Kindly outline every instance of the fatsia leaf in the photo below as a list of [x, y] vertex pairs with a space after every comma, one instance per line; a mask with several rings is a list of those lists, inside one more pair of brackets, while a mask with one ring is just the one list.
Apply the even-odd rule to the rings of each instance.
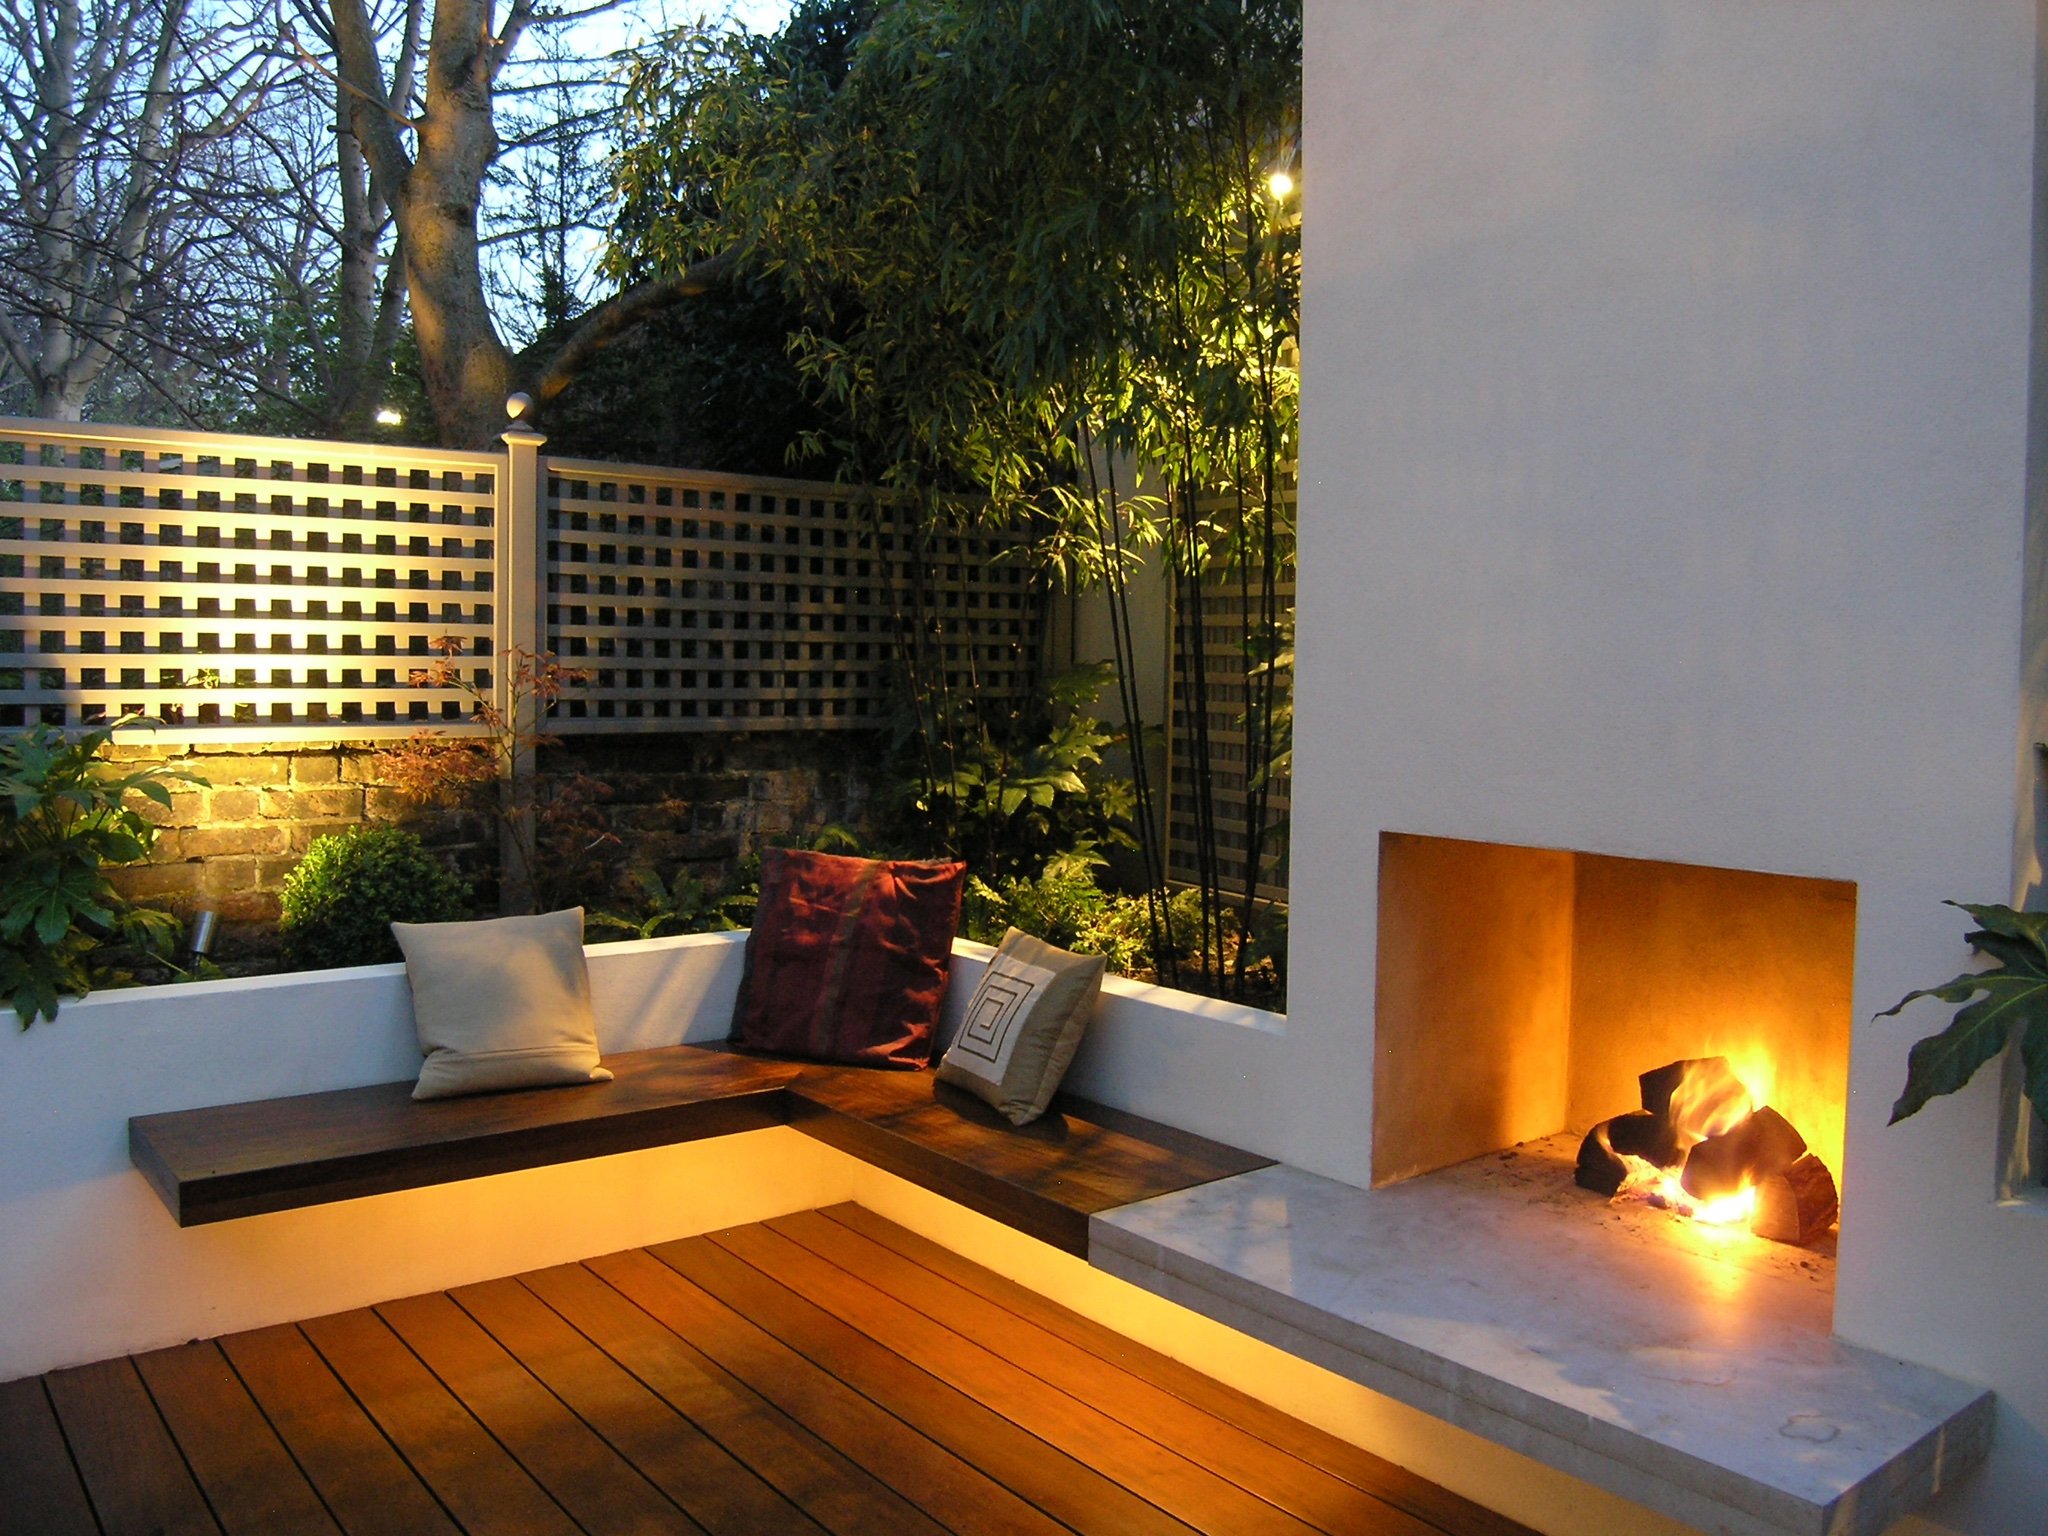
[[2031, 1021], [2023, 1034], [2021, 1048], [2025, 1093], [2037, 1113], [2048, 1120], [2048, 1016]]
[[2023, 912], [2001, 905], [1946, 902], [1968, 913], [1984, 932], [1974, 932], [1967, 936], [1973, 947], [1988, 951], [1985, 938], [1995, 936], [2026, 946], [2044, 961], [2048, 961], [2048, 913]]
[[1953, 1094], [1980, 1067], [2004, 1050], [2014, 1028], [2030, 1028], [2048, 1019], [2048, 971], [2037, 961], [2034, 965], [1964, 974], [1941, 985], [1909, 992], [1877, 1018], [1895, 1014], [1917, 997], [1934, 997], [1949, 1004], [1964, 1004], [1945, 1030], [1918, 1041], [1907, 1059], [1907, 1086], [1892, 1108], [1891, 1124], [1903, 1120], [1940, 1094]]

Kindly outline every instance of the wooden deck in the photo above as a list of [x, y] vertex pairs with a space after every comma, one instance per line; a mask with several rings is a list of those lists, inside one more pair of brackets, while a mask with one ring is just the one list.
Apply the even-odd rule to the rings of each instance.
[[333, 1316], [70, 1369], [0, 1386], [0, 1533], [393, 1533], [715, 1533], [935, 1536], [939, 1533], [1273, 1536], [1529, 1536], [1517, 1526], [1055, 1305], [857, 1207], [844, 1206]]

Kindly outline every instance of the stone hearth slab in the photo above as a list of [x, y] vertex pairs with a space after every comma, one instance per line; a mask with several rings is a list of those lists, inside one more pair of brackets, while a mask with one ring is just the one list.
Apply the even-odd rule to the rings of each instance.
[[1981, 1459], [1989, 1440], [1993, 1395], [1977, 1386], [1837, 1340], [1831, 1333], [1831, 1289], [1783, 1262], [1732, 1261], [1686, 1243], [1654, 1243], [1607, 1219], [1603, 1201], [1573, 1202], [1580, 1218], [1456, 1169], [1369, 1192], [1282, 1165], [1120, 1208], [1093, 1218], [1091, 1257], [1096, 1266], [1411, 1405], [1692, 1526], [1733, 1536], [1873, 1536]]

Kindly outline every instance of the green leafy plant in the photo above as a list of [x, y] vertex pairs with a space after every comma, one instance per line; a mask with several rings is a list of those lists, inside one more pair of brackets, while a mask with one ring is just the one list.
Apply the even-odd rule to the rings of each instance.
[[394, 921], [417, 922], [441, 921], [463, 914], [468, 898], [467, 886], [411, 833], [397, 827], [358, 827], [317, 838], [283, 884], [279, 931], [283, 960], [289, 969], [319, 969], [395, 961], [402, 957], [388, 926]]
[[[1191, 888], [1158, 892], [1152, 897], [1103, 891], [1096, 878], [1102, 859], [1085, 852], [1055, 857], [1036, 877], [1002, 876], [992, 881], [970, 876], [963, 901], [963, 933], [985, 943], [997, 943], [1010, 926], [1076, 953], [1104, 955], [1112, 972], [1145, 980], [1162, 980], [1168, 973], [1157, 950], [1157, 934], [1171, 947], [1164, 958], [1182, 980], [1200, 973], [1200, 893]], [[1219, 929], [1213, 929], [1207, 974], [1219, 978], [1233, 971], [1240, 950], [1246, 951], [1244, 972], [1252, 978], [1251, 998], [1278, 1007], [1285, 990], [1281, 960], [1285, 949], [1285, 907], [1259, 908], [1260, 924], [1248, 939], [1238, 928], [1234, 912], [1225, 912]]]
[[[639, 910], [628, 914], [594, 911], [587, 918], [588, 927], [603, 931], [612, 940], [653, 938], [671, 934], [735, 931], [750, 922], [759, 898], [758, 878], [752, 887], [714, 895], [701, 879], [678, 872], [674, 879], [666, 883], [656, 871], [642, 866], [628, 873], [627, 882], [640, 897]], [[606, 941], [593, 934], [593, 942]]]
[[1137, 846], [1130, 832], [1135, 808], [1130, 781], [1104, 770], [1104, 750], [1118, 738], [1077, 706], [1104, 686], [1110, 670], [1098, 664], [1051, 680], [1029, 710], [998, 733], [964, 710], [948, 724], [943, 763], [936, 772], [905, 785], [904, 796], [915, 829], [911, 841], [936, 842], [965, 860], [983, 878], [1026, 877], [1063, 853], [1099, 862], [1099, 848]]
[[41, 723], [0, 745], [0, 998], [15, 1010], [24, 1029], [39, 1017], [55, 1019], [60, 995], [83, 995], [113, 960], [167, 956], [176, 941], [178, 928], [170, 914], [128, 903], [113, 890], [105, 869], [147, 857], [157, 829], [135, 802], [138, 798], [168, 809], [171, 782], [204, 783], [187, 771], [149, 764], [123, 774], [99, 759], [125, 718], [72, 738]]
[[1974, 950], [1995, 962], [1985, 970], [1964, 973], [1939, 986], [1913, 991], [1877, 1017], [1895, 1016], [1912, 1001], [1925, 997], [1963, 1005], [1945, 1029], [1916, 1043], [1909, 1053], [1906, 1087], [1891, 1111], [1890, 1124], [1914, 1114], [1934, 1097], [1960, 1090], [1984, 1063], [1999, 1054], [2018, 1031], [2025, 1074], [2025, 1093], [2037, 1112], [2048, 1117], [2048, 913], [2020, 912], [2006, 906], [1949, 902], [1964, 911], [1979, 925], [1965, 937]]

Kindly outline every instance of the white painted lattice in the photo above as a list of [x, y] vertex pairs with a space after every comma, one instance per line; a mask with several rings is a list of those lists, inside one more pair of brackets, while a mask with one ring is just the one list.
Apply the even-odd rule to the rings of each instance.
[[1019, 538], [1003, 531], [957, 531], [917, 538], [914, 521], [890, 504], [846, 487], [549, 459], [546, 634], [557, 655], [592, 678], [566, 698], [551, 727], [560, 732], [834, 728], [878, 725], [897, 675], [893, 660], [918, 611], [926, 615], [927, 654], [939, 658], [946, 686], [988, 697], [1018, 697], [1031, 686], [1037, 656], [1039, 611], [1027, 565], [1011, 558]]
[[284, 740], [401, 734], [425, 726], [465, 729], [467, 701], [455, 690], [412, 683], [443, 637], [455, 641], [467, 681], [490, 697], [498, 658], [512, 645], [551, 650], [591, 678], [564, 697], [550, 728], [568, 732], [814, 729], [878, 724], [896, 685], [901, 642], [919, 635], [920, 684], [1013, 699], [1032, 685], [1040, 605], [1014, 533], [929, 530], [923, 519], [844, 487], [538, 457], [538, 434], [514, 434], [509, 452], [466, 453], [0, 419], [0, 731], [42, 721], [73, 728], [132, 713], [158, 723], [161, 737]]
[[306, 735], [372, 735], [461, 720], [463, 707], [451, 691], [422, 690], [409, 681], [436, 636], [456, 636], [487, 686], [493, 650], [495, 493], [501, 457], [0, 419], [0, 729], [41, 720], [70, 727], [133, 712], [172, 727], [242, 731], [280, 740]]

